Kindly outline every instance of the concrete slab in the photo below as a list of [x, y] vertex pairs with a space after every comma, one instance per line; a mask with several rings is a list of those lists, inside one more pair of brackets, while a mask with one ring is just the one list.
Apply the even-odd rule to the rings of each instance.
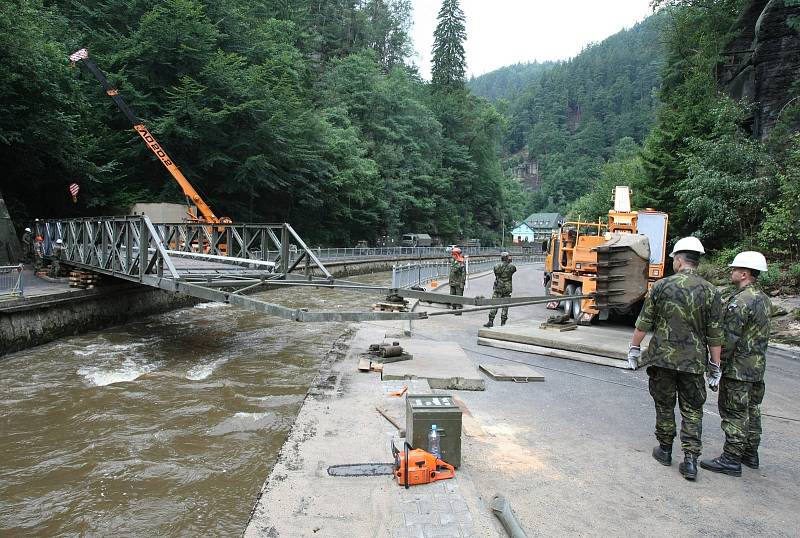
[[344, 358], [335, 360], [320, 378], [325, 381], [319, 389], [310, 391], [268, 480], [264, 484], [244, 534], [245, 538], [337, 537], [343, 536], [387, 538], [418, 536], [462, 536], [496, 538], [500, 536], [494, 519], [483, 501], [484, 493], [475, 489], [473, 475], [467, 470], [460, 470], [454, 479], [418, 486], [405, 490], [390, 476], [360, 477], [331, 477], [326, 470], [332, 465], [392, 461], [390, 442], [399, 442], [397, 429], [385, 418], [387, 414], [400, 424], [404, 423], [404, 398], [388, 396], [407, 384], [409, 390], [426, 393], [431, 390], [424, 380], [380, 382], [377, 375], [360, 374], [353, 370], [358, 357], [352, 350], [362, 349], [375, 338], [375, 327], [364, 324], [353, 339], [351, 350]]
[[523, 364], [511, 363], [506, 364], [480, 364], [479, 369], [484, 372], [492, 378], [497, 381], [529, 382], [536, 381], [545, 381], [544, 375], [535, 370], [529, 366]]
[[[561, 332], [540, 328], [537, 319], [520, 324], [514, 324], [496, 328], [481, 329], [478, 334], [478, 344], [504, 349], [512, 350], [627, 369], [627, 351], [634, 328], [626, 329], [617, 327], [595, 326], [580, 326], [575, 330]], [[649, 334], [642, 343], [642, 351], [646, 349], [650, 339]], [[642, 362], [639, 367], [646, 366]]]
[[414, 356], [414, 360], [397, 363], [384, 364], [382, 378], [385, 381], [409, 379], [426, 379], [432, 389], [455, 390], [485, 390], [485, 383], [462, 348], [456, 342], [441, 342], [419, 341], [407, 339], [401, 341], [401, 346]]
[[[478, 344], [491, 347], [534, 354], [595, 364], [614, 367], [624, 369], [628, 369], [628, 365], [627, 360], [618, 359], [584, 353], [575, 352], [543, 347], [530, 344], [523, 344], [514, 342], [484, 338], [478, 338]], [[640, 368], [646, 365], [642, 364]]]

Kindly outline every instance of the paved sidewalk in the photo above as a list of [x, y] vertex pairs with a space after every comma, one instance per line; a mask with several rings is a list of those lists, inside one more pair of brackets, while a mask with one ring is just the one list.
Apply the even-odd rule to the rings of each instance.
[[404, 424], [404, 397], [392, 397], [388, 394], [408, 383], [410, 392], [430, 392], [425, 380], [382, 382], [378, 373], [357, 373], [358, 352], [366, 349], [370, 343], [383, 341], [387, 330], [393, 331], [391, 323], [362, 324], [352, 340], [351, 351], [320, 375], [319, 382], [306, 399], [294, 426], [266, 483], [244, 535], [248, 537], [369, 536], [393, 538], [472, 537], [498, 537], [496, 524], [488, 508], [489, 498], [482, 497], [476, 489], [469, 472], [463, 468], [456, 471], [456, 478], [404, 489], [390, 476], [364, 477], [330, 477], [327, 472], [328, 466], [341, 464], [391, 462], [390, 442], [399, 435], [397, 430], [375, 410], [380, 406], [400, 424]]

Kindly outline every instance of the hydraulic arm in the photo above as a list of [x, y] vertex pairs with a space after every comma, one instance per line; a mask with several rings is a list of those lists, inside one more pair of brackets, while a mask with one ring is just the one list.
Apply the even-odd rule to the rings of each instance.
[[197, 209], [193, 212], [190, 208], [189, 215], [192, 220], [197, 222], [220, 223], [230, 223], [231, 219], [227, 217], [217, 217], [212, 210], [182, 173], [152, 134], [122, 98], [116, 88], [112, 86], [103, 73], [89, 56], [88, 50], [84, 48], [77, 51], [68, 57], [73, 62], [83, 62], [101, 84], [106, 92], [132, 124], [134, 129], [167, 169], [179, 185], [192, 206]]

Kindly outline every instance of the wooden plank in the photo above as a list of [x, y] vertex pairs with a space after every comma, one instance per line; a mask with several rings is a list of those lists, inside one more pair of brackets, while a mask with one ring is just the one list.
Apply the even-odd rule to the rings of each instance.
[[539, 327], [540, 329], [551, 330], [557, 330], [561, 332], [573, 330], [577, 329], [577, 324], [573, 323], [566, 324], [562, 324], [542, 323]]
[[405, 428], [396, 420], [389, 415], [387, 410], [379, 407], [374, 408], [388, 421], [397, 429], [400, 437], [405, 437]]
[[545, 376], [527, 365], [510, 363], [508, 364], [480, 364], [478, 368], [497, 381], [531, 382], [544, 381]]

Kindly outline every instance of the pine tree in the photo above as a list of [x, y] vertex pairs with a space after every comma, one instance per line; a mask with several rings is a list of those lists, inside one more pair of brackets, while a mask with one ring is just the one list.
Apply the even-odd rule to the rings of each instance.
[[432, 82], [435, 87], [446, 88], [455, 86], [462, 87], [465, 81], [465, 70], [466, 64], [465, 60], [464, 43], [466, 39], [465, 20], [464, 14], [459, 5], [458, 0], [444, 0], [437, 17], [438, 22], [434, 35], [432, 70]]

